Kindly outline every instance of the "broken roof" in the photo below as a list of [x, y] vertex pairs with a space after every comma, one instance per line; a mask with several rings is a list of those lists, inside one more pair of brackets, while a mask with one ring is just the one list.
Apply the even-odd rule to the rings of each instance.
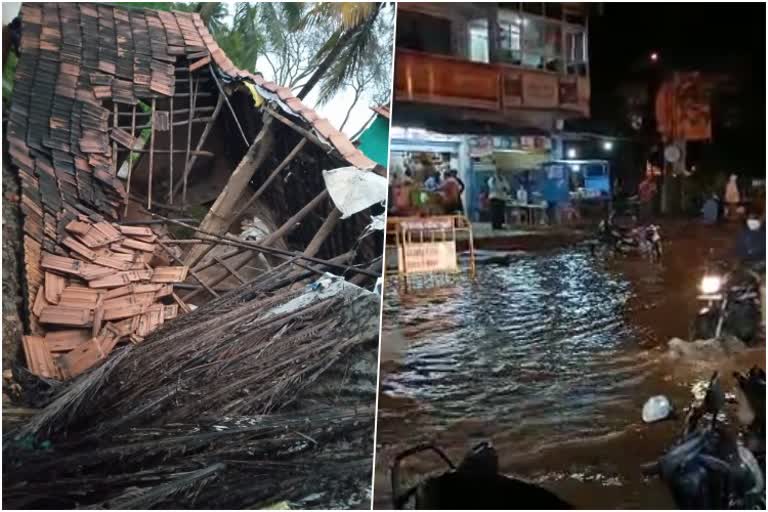
[[[135, 145], [139, 129], [151, 126], [153, 132], [173, 130], [173, 99], [193, 106], [196, 98], [214, 94], [192, 88], [192, 77], [207, 77], [227, 83], [247, 82], [261, 97], [278, 106], [282, 114], [300, 129], [312, 134], [325, 152], [360, 169], [372, 169], [376, 164], [353, 146], [349, 139], [285, 88], [264, 80], [260, 74], [237, 69], [216, 43], [197, 13], [171, 12], [84, 3], [24, 3], [21, 9], [21, 44], [14, 91], [6, 128], [10, 159], [18, 169], [22, 188], [21, 209], [24, 216], [24, 254], [27, 285], [27, 306], [30, 311], [44, 283], [46, 271], [41, 266], [42, 256], [73, 257], [72, 244], [63, 244], [70, 223], [84, 220], [103, 225], [119, 218], [130, 194], [116, 172], [131, 150], [140, 151]], [[118, 120], [126, 115], [134, 120], [128, 131]], [[40, 334], [36, 328], [37, 316], [30, 314], [31, 334]], [[145, 115], [149, 124], [136, 127], [136, 117]], [[171, 149], [154, 149], [156, 153], [184, 152]], [[109, 257], [112, 249], [95, 245]], [[148, 104], [152, 104], [153, 112], [140, 112]], [[211, 125], [213, 117], [196, 119]], [[214, 107], [198, 107], [200, 112]], [[201, 152], [199, 146], [192, 160]], [[150, 195], [152, 178], [150, 162]]]

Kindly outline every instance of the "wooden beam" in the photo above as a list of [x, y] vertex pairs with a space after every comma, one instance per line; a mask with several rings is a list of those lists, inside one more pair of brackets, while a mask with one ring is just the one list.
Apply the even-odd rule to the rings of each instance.
[[[126, 193], [129, 198], [130, 196], [131, 179], [133, 164], [131, 154], [129, 152], [128, 161], [128, 171]], [[133, 105], [132, 110], [131, 135], [135, 141], [136, 108], [136, 105]], [[124, 216], [127, 215], [130, 201], [126, 200], [124, 212]]]
[[[274, 232], [267, 236], [257, 244], [253, 244], [242, 242], [246, 246], [251, 246], [259, 248], [266, 248], [293, 230], [306, 216], [320, 205], [325, 200], [330, 196], [326, 188], [324, 190], [286, 221]], [[245, 253], [234, 257], [235, 261], [231, 264], [233, 269], [238, 270], [250, 260], [252, 256], [249, 251]], [[210, 286], [215, 286], [225, 279], [229, 273], [220, 273], [211, 278]], [[216, 237], [220, 238], [224, 238], [217, 234]], [[312, 257], [306, 256], [305, 259], [309, 259]], [[184, 298], [189, 299], [190, 295]], [[192, 292], [193, 295], [198, 292]]]
[[[233, 239], [211, 233], [203, 233], [207, 238], [201, 238], [201, 241], [207, 241], [211, 239], [217, 240], [224, 245], [231, 245], [244, 248], [249, 251], [253, 251], [262, 252], [284, 258], [294, 258], [301, 259], [320, 264], [328, 265], [330, 261], [304, 255], [295, 251], [265, 246], [262, 241], [258, 243], [243, 240]], [[178, 220], [165, 217], [154, 212], [149, 212], [150, 215], [166, 222], [190, 229], [196, 229], [196, 227], [190, 224]], [[338, 268], [352, 272], [365, 274], [374, 277], [378, 277], [378, 274], [369, 272], [367, 270], [341, 265], [334, 265]], [[303, 210], [307, 209], [305, 215], [311, 211], [309, 203]]]
[[[113, 138], [112, 145], [113, 172], [113, 175], [117, 175], [118, 166], [117, 149], [117, 143]], [[115, 101], [113, 104], [113, 128], [117, 127], [118, 111], [118, 105]]]
[[192, 159], [186, 158], [182, 178], [182, 184], [177, 184], [172, 193], [177, 195], [179, 187], [184, 188], [182, 205], [186, 203], [186, 185], [188, 177], [196, 161], [197, 154], [205, 143], [211, 131], [220, 112], [222, 104], [222, 99], [219, 97], [213, 113], [210, 119], [206, 125], [197, 144], [194, 152], [190, 152], [187, 154], [193, 154]]
[[216, 77], [216, 72], [211, 64], [209, 64], [210, 75], [213, 77], [216, 83], [219, 90], [220, 95], [223, 96], [226, 103], [231, 113], [241, 135], [244, 143], [246, 147], [251, 146], [245, 134], [243, 129], [238, 120], [237, 115], [228, 98], [217, 76]]
[[190, 156], [192, 132], [192, 122], [194, 114], [196, 98], [193, 83], [192, 73], [188, 78], [190, 90], [192, 95], [190, 101], [188, 125], [187, 126], [187, 140], [186, 147], [185, 166], [184, 164], [185, 171], [182, 177], [182, 207], [186, 207], [187, 183], [186, 170], [188, 167]]
[[309, 256], [315, 256], [319, 251], [325, 241], [330, 235], [343, 214], [335, 206], [326, 218], [320, 228], [305, 249], [303, 254]]
[[217, 255], [214, 259], [233, 276], [243, 284], [246, 282], [235, 269], [230, 266], [226, 261], [226, 260], [218, 256]]
[[153, 97], [151, 108], [153, 115], [151, 119], [150, 147], [149, 160], [149, 168], [148, 187], [147, 206], [147, 210], [151, 210], [152, 202], [152, 185], [153, 179], [154, 147], [155, 131], [154, 120], [154, 115], [156, 107], [156, 101]]
[[[200, 117], [192, 119], [192, 124], [206, 123], [211, 121], [212, 115], [207, 117]], [[182, 121], [179, 121], [171, 123], [170, 124], [177, 127], [180, 126], [186, 126], [190, 123], [187, 119]], [[149, 123], [141, 125], [137, 126], [136, 125], [136, 129], [143, 129], [148, 128], [152, 125]], [[128, 126], [118, 126], [118, 128], [123, 129], [128, 129]]]
[[[190, 268], [188, 270], [189, 274], [197, 280], [203, 288], [204, 288], [215, 297], [219, 297], [218, 293], [215, 291], [202, 280], [197, 273]], [[156, 240], [157, 244], [166, 251], [166, 252], [173, 260], [181, 265], [184, 265], [183, 261], [179, 258], [164, 244], [160, 240]]]
[[[190, 151], [190, 155], [197, 156], [214, 157], [217, 155], [215, 153], [208, 151], [192, 150], [194, 151]], [[136, 153], [145, 154], [151, 152], [148, 150], [131, 150], [127, 149], [123, 150], [122, 149], [119, 151], [126, 151]], [[171, 150], [154, 149], [153, 154], [169, 154]], [[186, 150], [173, 150], [173, 154], [186, 154]]]
[[[268, 115], [261, 130], [240, 162], [229, 178], [223, 189], [199, 226], [204, 230], [218, 234], [223, 233], [222, 228], [227, 225], [238, 201], [243, 194], [256, 171], [262, 164], [272, 149], [274, 137], [272, 126], [272, 118]], [[204, 248], [191, 251], [185, 258], [185, 262], [199, 261], [199, 256]]]
[[[306, 143], [306, 139], [302, 138], [299, 142], [275, 169], [271, 173], [258, 189], [234, 215], [230, 215], [229, 219], [224, 225], [220, 226], [210, 225], [206, 226], [200, 225], [205, 229], [211, 230], [220, 234], [226, 233], [243, 213], [259, 198], [278, 175], [296, 156]], [[214, 246], [210, 245], [203, 250], [196, 248], [193, 249], [187, 259], [190, 266], [193, 266], [209, 253]]]
[[173, 169], [174, 165], [173, 134], [173, 124], [172, 124], [174, 113], [174, 97], [170, 98], [169, 112], [170, 124], [169, 129], [170, 133], [169, 138], [169, 179], [168, 200], [169, 204], [173, 205], [173, 186], [174, 174]]

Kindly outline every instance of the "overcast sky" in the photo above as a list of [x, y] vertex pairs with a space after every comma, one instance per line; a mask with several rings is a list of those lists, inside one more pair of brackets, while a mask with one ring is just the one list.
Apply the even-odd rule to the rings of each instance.
[[[318, 87], [308, 95], [304, 102], [317, 110], [320, 115], [327, 118], [336, 127], [340, 126], [354, 98], [354, 91], [348, 88], [342, 91], [324, 106], [317, 108], [316, 103]], [[350, 118], [343, 130], [348, 136], [353, 135], [370, 117], [372, 113], [370, 109], [372, 102], [370, 95], [363, 95], [351, 113]], [[21, 3], [17, 2], [2, 2], [3, 25], [9, 23], [18, 13]], [[257, 63], [258, 70], [269, 80], [273, 79], [270, 67], [262, 56]], [[385, 9], [393, 9], [390, 5]], [[235, 2], [226, 2], [230, 4]]]
[[[313, 108], [322, 116], [327, 118], [334, 127], [338, 128], [342, 123], [354, 99], [354, 90], [350, 88], [343, 89], [331, 100], [319, 108], [316, 103], [320, 87], [315, 87], [303, 102]], [[363, 93], [353, 109], [343, 131], [346, 135], [351, 136], [357, 132], [370, 118], [373, 112], [369, 109], [373, 106], [372, 95]], [[274, 78], [271, 68], [264, 57], [260, 57], [257, 63], [257, 70], [261, 72], [267, 80], [273, 80]], [[392, 5], [386, 5], [384, 14], [391, 16]], [[389, 74], [390, 88], [392, 78], [391, 73]]]

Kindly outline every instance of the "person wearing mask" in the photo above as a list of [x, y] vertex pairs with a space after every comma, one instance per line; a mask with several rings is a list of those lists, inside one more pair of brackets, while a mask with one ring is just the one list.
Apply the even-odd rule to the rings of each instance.
[[754, 275], [759, 280], [760, 296], [761, 317], [762, 327], [765, 327], [766, 316], [765, 273], [766, 232], [765, 228], [764, 217], [762, 219], [757, 212], [752, 211], [747, 214], [745, 225], [738, 237], [736, 243], [736, 254], [741, 264], [748, 268], [748, 272]]
[[725, 203], [725, 217], [728, 219], [732, 219], [736, 217], [741, 198], [737, 180], [737, 175], [733, 174], [730, 177], [725, 189], [725, 193], [724, 197]]
[[498, 169], [496, 169], [493, 176], [489, 178], [487, 183], [489, 191], [489, 196], [491, 215], [492, 229], [502, 229], [504, 224], [506, 203], [510, 189], [508, 184], [504, 178], [500, 173]]
[[745, 224], [736, 241], [736, 254], [740, 261], [747, 264], [761, 262], [765, 262], [766, 238], [766, 233], [764, 223], [756, 212], [753, 211], [748, 213]]

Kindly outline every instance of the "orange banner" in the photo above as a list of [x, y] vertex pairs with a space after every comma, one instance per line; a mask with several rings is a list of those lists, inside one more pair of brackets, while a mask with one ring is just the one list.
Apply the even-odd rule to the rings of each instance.
[[655, 108], [658, 132], [667, 140], [711, 140], [711, 116], [709, 86], [699, 73], [693, 73], [677, 73], [663, 84], [657, 94]]

